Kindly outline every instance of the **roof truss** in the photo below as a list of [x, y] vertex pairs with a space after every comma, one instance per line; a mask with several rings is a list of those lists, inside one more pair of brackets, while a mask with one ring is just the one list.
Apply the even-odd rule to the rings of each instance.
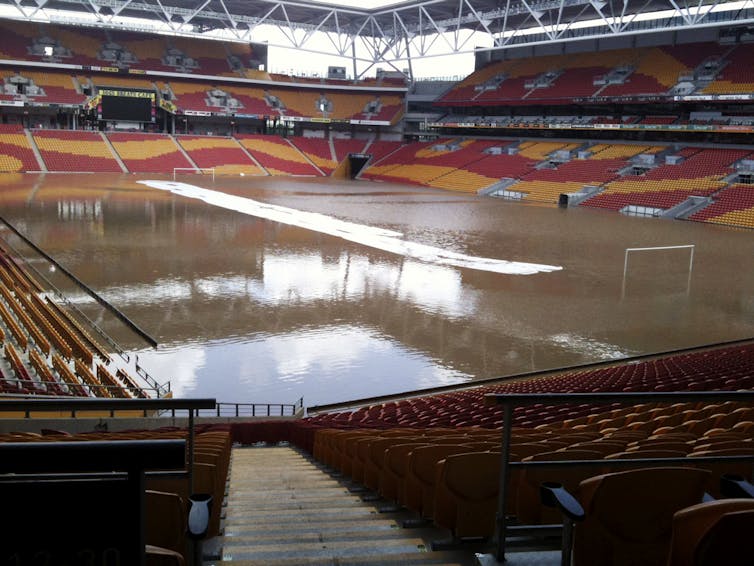
[[[272, 45], [326, 54], [312, 45], [312, 38], [324, 35], [333, 49], [326, 52], [373, 66], [377, 64], [388, 64], [396, 68], [412, 58], [470, 52], [483, 40], [490, 50], [533, 44], [712, 26], [754, 24], [754, 0], [422, 0], [409, 2], [378, 10], [364, 10], [288, 0], [1, 0], [4, 4], [14, 6], [22, 18], [35, 19], [48, 9], [71, 16], [54, 20], [76, 23], [76, 13], [86, 12], [102, 25], [114, 25], [120, 17], [137, 18], [158, 22], [174, 33], [192, 35], [219, 29], [226, 29], [232, 39], [251, 42], [262, 25], [277, 28], [284, 40]], [[669, 11], [668, 17], [648, 21], [647, 14]], [[119, 21], [118, 28], [149, 29], [143, 24], [125, 25]]]

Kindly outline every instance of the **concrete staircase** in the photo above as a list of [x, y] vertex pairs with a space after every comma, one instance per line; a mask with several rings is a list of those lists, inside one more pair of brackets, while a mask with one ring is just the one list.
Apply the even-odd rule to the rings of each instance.
[[402, 528], [400, 523], [410, 515], [405, 511], [380, 512], [375, 503], [362, 500], [358, 492], [350, 491], [347, 483], [321, 469], [305, 455], [293, 448], [285, 446], [233, 448], [232, 463], [224, 524], [224, 536], [218, 541], [221, 546], [221, 560], [205, 561], [205, 565], [264, 566], [302, 565], [315, 566], [342, 566], [349, 565], [370, 566], [395, 564], [408, 565], [439, 564], [462, 566], [477, 564], [471, 547], [456, 551], [434, 552], [430, 550], [431, 540], [447, 538], [447, 532], [432, 528]]

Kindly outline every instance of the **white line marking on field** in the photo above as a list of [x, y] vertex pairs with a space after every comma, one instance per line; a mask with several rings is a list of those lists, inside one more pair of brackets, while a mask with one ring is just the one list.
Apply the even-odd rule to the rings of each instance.
[[403, 240], [403, 233], [344, 221], [330, 216], [263, 203], [250, 199], [201, 188], [187, 183], [155, 180], [143, 180], [138, 182], [153, 188], [170, 192], [178, 195], [203, 201], [211, 205], [270, 220], [307, 229], [337, 237], [359, 244], [427, 262], [442, 265], [515, 275], [527, 275], [563, 270], [560, 266], [547, 265], [471, 256], [419, 243]]

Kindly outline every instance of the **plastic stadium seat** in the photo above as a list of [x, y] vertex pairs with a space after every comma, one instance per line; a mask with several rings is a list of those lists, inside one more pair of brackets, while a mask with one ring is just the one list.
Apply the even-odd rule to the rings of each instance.
[[[368, 438], [378, 438], [378, 432], [371, 430], [366, 430], [355, 433], [351, 433], [335, 439], [336, 443], [342, 444], [342, 448], [339, 448], [337, 454], [332, 457], [333, 465], [346, 476], [354, 479], [354, 465], [358, 456], [357, 455], [358, 442], [363, 439]], [[363, 470], [363, 464], [358, 464], [361, 468]]]
[[671, 547], [667, 566], [749, 566], [754, 563], [754, 539], [751, 535], [754, 530], [754, 499], [728, 499], [697, 504], [678, 511], [673, 517]]
[[[594, 475], [596, 469], [592, 467], [569, 467], [524, 468], [517, 485], [510, 485], [509, 490], [515, 490], [517, 499], [516, 514], [520, 524], [553, 524], [561, 522], [559, 513], [543, 506], [540, 501], [539, 492], [540, 483], [557, 481], [571, 491], [575, 491], [580, 482], [584, 479]], [[540, 453], [523, 459], [523, 461], [556, 461], [579, 460], [599, 460], [603, 458], [599, 451], [572, 449], [564, 451], [556, 451]]]
[[417, 448], [432, 445], [425, 442], [418, 441], [416, 442], [409, 442], [393, 445], [386, 449], [382, 468], [380, 472], [378, 492], [384, 499], [392, 501], [398, 501], [400, 488], [406, 477], [409, 457], [412, 451]]
[[710, 476], [708, 471], [690, 468], [656, 468], [626, 471], [598, 476], [583, 481], [579, 486], [578, 497], [584, 509], [585, 519], [575, 527], [573, 562], [575, 566], [615, 566], [633, 564], [641, 564], [647, 566], [665, 566], [669, 552], [673, 514], [681, 509], [700, 503], [704, 496], [704, 490]]
[[364, 464], [363, 484], [368, 488], [376, 491], [379, 487], [379, 482], [384, 462], [386, 450], [393, 446], [395, 446], [409, 442], [420, 442], [422, 437], [411, 437], [395, 436], [393, 437], [382, 437], [369, 443]]
[[185, 536], [187, 516], [184, 502], [178, 494], [165, 492], [149, 490], [145, 491], [145, 528], [147, 544], [178, 552], [187, 558], [186, 538]]
[[432, 518], [433, 514], [437, 463], [451, 455], [470, 452], [470, 448], [463, 445], [439, 445], [417, 448], [411, 452], [408, 460], [406, 480], [399, 494], [399, 500], [401, 504], [427, 518]]
[[489, 537], [494, 533], [496, 511], [498, 500], [500, 464], [501, 456], [499, 452], [482, 452], [451, 455], [438, 463], [433, 518], [436, 525], [451, 530], [456, 537]]
[[182, 555], [175, 551], [151, 545], [146, 545], [146, 566], [184, 566], [185, 562]]
[[[690, 464], [710, 471], [715, 478], [721, 477], [724, 474], [735, 474], [747, 478], [751, 478], [754, 470], [754, 465], [751, 461], [747, 462], [720, 462], [695, 464], [691, 459], [699, 457], [732, 456], [754, 456], [754, 444], [750, 443], [742, 443], [740, 447], [732, 448], [716, 449], [693, 451], [687, 455], [690, 460]], [[717, 486], [713, 482], [707, 489], [713, 496], [717, 497], [719, 493]]]

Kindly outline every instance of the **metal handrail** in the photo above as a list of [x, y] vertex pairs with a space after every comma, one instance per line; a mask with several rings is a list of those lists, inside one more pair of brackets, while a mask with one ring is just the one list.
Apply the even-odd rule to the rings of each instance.
[[[126, 390], [130, 391], [126, 386], [116, 386], [103, 384], [95, 385], [91, 385], [85, 382], [82, 382], [78, 385], [91, 393], [94, 389], [102, 388], [108, 391], [118, 390], [119, 391]], [[30, 381], [16, 378], [5, 377], [1, 379], [8, 384], [15, 384], [19, 386], [28, 385]], [[148, 392], [154, 392], [159, 398], [159, 391], [151, 387], [140, 387], [141, 391]], [[25, 396], [31, 395], [30, 393], [3, 391], [2, 394]], [[70, 392], [71, 386], [64, 381], [56, 383], [59, 386], [66, 386]], [[34, 385], [47, 385], [48, 382], [42, 381], [34, 381]], [[60, 398], [60, 395], [48, 394], [46, 396]], [[80, 399], [89, 397], [73, 396], [73, 398]], [[45, 396], [44, 393], [32, 393], [36, 396], [41, 395]]]
[[[34, 411], [70, 411], [73, 418], [77, 412], [105, 410], [110, 411], [111, 417], [116, 410], [142, 410], [145, 417], [150, 412], [166, 409], [183, 409], [188, 410], [188, 462], [194, 463], [194, 423], [195, 411], [215, 407], [216, 399], [207, 398], [187, 399], [59, 399], [34, 399], [30, 400], [6, 399], [0, 399], [0, 413], [7, 412], [24, 412], [27, 416]], [[189, 493], [193, 493], [193, 466], [188, 466], [187, 472]]]
[[754, 456], [726, 456], [690, 458], [685, 457], [673, 458], [641, 458], [633, 459], [533, 462], [510, 462], [511, 444], [511, 432], [513, 424], [513, 409], [519, 406], [573, 404], [628, 404], [648, 402], [653, 403], [734, 401], [739, 402], [754, 402], [754, 391], [703, 391], [697, 392], [576, 393], [500, 394], [486, 394], [484, 400], [486, 406], [503, 406], [503, 416], [498, 505], [496, 519], [496, 560], [501, 563], [505, 561], [506, 533], [509, 528], [506, 523], [505, 517], [508, 495], [508, 482], [511, 467], [521, 468], [529, 466], [537, 467], [584, 466], [634, 466], [638, 464], [651, 464], [688, 463], [691, 459], [695, 463], [741, 461], [754, 461]]
[[239, 417], [242, 416], [291, 416], [295, 415], [296, 408], [296, 404], [274, 404], [252, 403], [236, 403], [218, 402], [216, 408], [216, 416], [223, 416], [225, 407], [230, 409], [231, 416]]
[[[68, 270], [18, 230], [1, 215], [0, 220], [28, 246], [35, 251], [59, 271], [63, 273], [97, 302], [153, 347], [157, 347], [157, 342], [121, 312], [100, 296]], [[91, 328], [96, 331], [97, 335], [104, 340], [113, 348], [114, 352], [126, 362], [130, 362], [130, 355], [101, 328], [66, 297], [64, 293], [53, 284], [45, 274], [27, 261], [23, 267], [34, 272], [35, 277], [43, 281], [51, 293], [69, 309], [77, 314]], [[170, 381], [165, 384], [161, 384], [139, 365], [137, 358], [135, 365], [137, 373], [154, 389], [159, 397], [170, 392]], [[26, 257], [21, 253], [6, 240], [2, 243], [17, 256], [21, 258]]]
[[188, 410], [192, 416], [196, 410], [214, 408], [216, 403], [215, 399], [208, 398], [186, 399], [103, 399], [99, 398], [79, 399], [65, 399], [59, 397], [55, 398], [33, 399], [0, 399], [0, 413], [7, 412], [52, 412], [56, 411], [65, 412], [69, 411], [74, 418], [77, 412], [96, 411], [143, 411], [145, 416], [149, 413], [172, 409]]
[[[197, 416], [234, 417], [240, 418], [245, 417], [294, 417], [303, 407], [303, 397], [294, 403], [285, 404], [283, 403], [246, 403], [224, 402], [217, 402], [216, 406], [212, 409], [201, 411], [197, 411]], [[170, 413], [172, 417], [176, 417], [176, 409], [170, 409]]]

